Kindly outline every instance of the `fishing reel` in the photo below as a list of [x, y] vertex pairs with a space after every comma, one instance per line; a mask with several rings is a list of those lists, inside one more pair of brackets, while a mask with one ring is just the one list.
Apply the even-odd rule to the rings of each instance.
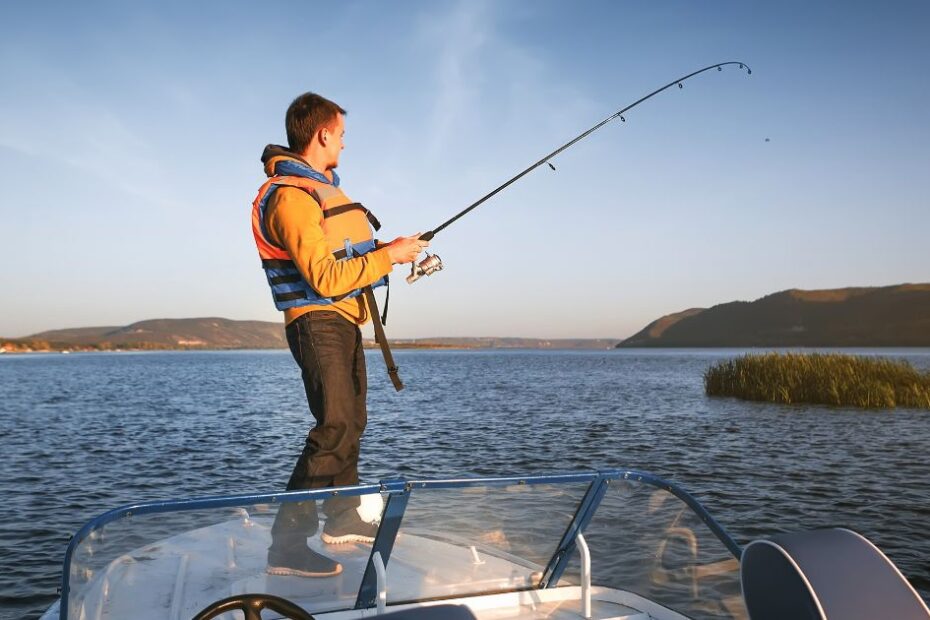
[[430, 276], [434, 273], [443, 269], [443, 263], [438, 255], [427, 253], [425, 258], [418, 263], [413, 263], [411, 269], [411, 273], [406, 279], [407, 283], [411, 284], [424, 276]]

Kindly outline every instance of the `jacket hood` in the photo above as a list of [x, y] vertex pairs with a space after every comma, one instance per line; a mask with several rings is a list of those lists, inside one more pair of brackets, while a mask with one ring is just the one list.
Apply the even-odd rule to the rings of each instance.
[[309, 178], [335, 186], [339, 186], [339, 177], [333, 169], [332, 173], [333, 177], [332, 182], [323, 174], [315, 169], [305, 160], [295, 153], [280, 145], [269, 144], [265, 147], [261, 157], [265, 172], [268, 177], [279, 176], [299, 176]]

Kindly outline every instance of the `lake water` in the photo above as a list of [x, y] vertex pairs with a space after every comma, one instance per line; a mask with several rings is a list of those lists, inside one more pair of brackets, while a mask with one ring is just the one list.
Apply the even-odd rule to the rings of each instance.
[[[608, 467], [644, 469], [684, 484], [741, 543], [771, 533], [843, 525], [867, 535], [892, 558], [926, 599], [930, 598], [930, 411], [863, 411], [801, 406], [780, 406], [705, 397], [701, 374], [712, 363], [741, 352], [729, 350], [624, 350], [620, 351], [396, 351], [407, 390], [394, 393], [377, 352], [369, 352], [369, 425], [363, 440], [361, 471], [367, 482], [400, 475], [425, 477], [538, 473]], [[70, 535], [85, 521], [111, 507], [132, 501], [283, 489], [310, 422], [298, 373], [289, 353], [282, 351], [242, 352], [177, 352], [2, 356], [0, 362], [0, 486], [6, 516], [0, 522], [0, 618], [36, 618], [56, 597], [62, 559]], [[930, 349], [862, 351], [907, 359], [920, 369], [930, 369]]]

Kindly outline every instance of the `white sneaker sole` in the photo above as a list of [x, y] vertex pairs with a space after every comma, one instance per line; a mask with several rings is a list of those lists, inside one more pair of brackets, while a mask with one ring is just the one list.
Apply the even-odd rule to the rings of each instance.
[[329, 572], [316, 572], [306, 571], [285, 567], [278, 567], [268, 566], [266, 572], [271, 575], [282, 576], [315, 577], [314, 578], [328, 577], [335, 576], [341, 573], [343, 569], [341, 564], [337, 564], [336, 568]]
[[328, 544], [344, 544], [352, 542], [369, 543], [374, 543], [374, 537], [370, 537], [354, 534], [349, 534], [341, 536], [332, 536], [325, 533], [321, 533], [321, 540]]

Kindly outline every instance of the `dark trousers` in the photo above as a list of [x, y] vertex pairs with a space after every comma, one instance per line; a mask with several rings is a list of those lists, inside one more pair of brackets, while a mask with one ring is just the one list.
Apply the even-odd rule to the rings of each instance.
[[[287, 484], [287, 490], [295, 490], [358, 484], [358, 464], [360, 439], [367, 422], [367, 377], [361, 334], [357, 326], [333, 311], [313, 311], [297, 318], [286, 327], [286, 336], [292, 355], [300, 368], [310, 411], [315, 421]], [[319, 523], [315, 501], [282, 504], [272, 528], [272, 548], [287, 547], [296, 543], [303, 545], [305, 538], [315, 534]], [[333, 497], [323, 501], [323, 510], [329, 519], [359, 506], [359, 497]]]

